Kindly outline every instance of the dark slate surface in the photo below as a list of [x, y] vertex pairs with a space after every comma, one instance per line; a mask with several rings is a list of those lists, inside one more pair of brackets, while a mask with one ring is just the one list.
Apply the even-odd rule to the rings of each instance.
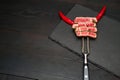
[[[74, 6], [74, 3], [78, 3], [95, 10], [97, 11], [97, 7], [99, 10], [99, 7], [105, 3], [105, 1], [97, 0], [99, 1], [93, 0], [5, 0], [1, 0], [0, 5], [0, 73], [13, 74], [11, 75], [7, 76], [7, 80], [16, 80], [30, 78], [34, 78], [40, 80], [84, 80], [82, 79], [83, 73], [83, 61], [82, 57], [79, 56], [55, 43], [49, 39], [48, 40], [48, 36], [53, 30], [60, 21], [60, 19], [58, 16], [58, 11], [61, 10], [65, 13], [68, 13], [70, 9]], [[107, 72], [102, 69], [97, 67], [93, 64], [89, 63], [90, 76], [91, 80], [120, 80], [120, 79], [115, 76], [112, 74]], [[110, 2], [106, 4], [110, 7], [109, 8], [110, 16], [112, 16], [116, 19], [117, 17], [120, 21], [118, 14], [119, 16], [119, 11], [120, 11], [118, 3], [119, 0], [110, 0]], [[2, 75], [0, 74], [0, 80], [4, 80], [6, 79], [6, 75]], [[18, 77], [11, 76], [15, 75]], [[19, 77], [17, 76], [22, 76], [24, 77]], [[115, 5], [112, 4], [114, 3]]]
[[[111, 19], [108, 17], [104, 16], [97, 25], [98, 29], [98, 35], [97, 39], [93, 40], [91, 40], [90, 47], [91, 47], [90, 51], [89, 60], [90, 61], [95, 64], [96, 64], [100, 67], [105, 68], [103, 69], [107, 70], [120, 77], [120, 61], [119, 63], [120, 57], [120, 36], [119, 38], [120, 30], [120, 23], [118, 21]], [[62, 21], [56, 26], [56, 28], [51, 35], [50, 38], [55, 41], [62, 45], [64, 47], [68, 49], [73, 52], [81, 55], [81, 39], [76, 38], [75, 33], [74, 35], [72, 28], [71, 30], [71, 26], [67, 24]], [[95, 12], [91, 10], [90, 9], [79, 5], [75, 5], [70, 11], [67, 15], [69, 18], [73, 19], [77, 16], [96, 16], [97, 14], [97, 12]], [[98, 12], [101, 10], [99, 8]]]
[[31, 78], [20, 76], [13, 75], [9, 74], [6, 74], [0, 73], [0, 80], [39, 80], [37, 79]]

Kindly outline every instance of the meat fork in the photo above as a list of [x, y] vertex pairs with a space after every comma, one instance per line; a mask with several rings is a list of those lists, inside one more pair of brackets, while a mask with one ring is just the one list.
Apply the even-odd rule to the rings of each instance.
[[82, 37], [82, 53], [84, 57], [84, 80], [89, 80], [89, 74], [88, 70], [89, 72], [88, 67], [88, 63], [87, 58], [90, 52], [90, 42], [89, 37], [86, 37], [86, 40], [85, 37]]
[[[89, 37], [82, 37], [82, 53], [84, 56], [84, 80], [89, 80], [88, 67], [88, 63], [87, 58], [90, 53], [90, 42]], [[60, 11], [59, 10], [59, 15], [62, 20], [68, 24], [73, 25], [74, 23], [74, 21], [73, 21], [67, 17]], [[106, 8], [106, 6], [103, 6], [102, 8], [96, 17], [97, 21], [99, 21], [102, 17], [105, 12]]]

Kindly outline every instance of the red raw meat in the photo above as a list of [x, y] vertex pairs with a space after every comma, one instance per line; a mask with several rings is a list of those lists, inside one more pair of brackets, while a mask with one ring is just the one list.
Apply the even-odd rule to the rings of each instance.
[[96, 36], [97, 28], [95, 27], [77, 27], [75, 30], [76, 36], [81, 37], [87, 37], [96, 38], [97, 34]]
[[94, 17], [76, 17], [74, 21], [74, 24], [72, 26], [73, 29], [75, 29], [76, 36], [79, 37], [88, 37], [95, 38], [98, 36], [96, 34], [97, 30], [96, 25], [97, 19]]
[[97, 20], [96, 17], [77, 17], [74, 19], [74, 23], [83, 22], [95, 22], [96, 24]]

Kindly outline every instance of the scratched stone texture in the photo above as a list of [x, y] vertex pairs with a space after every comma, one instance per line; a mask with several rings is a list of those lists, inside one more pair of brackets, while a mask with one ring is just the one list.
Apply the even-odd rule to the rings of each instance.
[[[58, 11], [61, 10], [66, 14], [72, 9], [75, 4], [78, 4], [96, 11], [102, 6], [105, 4], [108, 6], [108, 11], [106, 15], [113, 19], [120, 21], [120, 9], [119, 5], [120, 1], [118, 0], [109, 0], [105, 1], [99, 0], [48, 0], [1, 0], [0, 3], [0, 80], [37, 80], [35, 79], [42, 80], [83, 80], [82, 76], [83, 76], [83, 58], [66, 49], [57, 44], [49, 39], [48, 38], [48, 37], [53, 31], [59, 23], [61, 21], [58, 15]], [[102, 69], [91, 63], [89, 63], [90, 72], [90, 76], [91, 80], [120, 80], [118, 77]]]

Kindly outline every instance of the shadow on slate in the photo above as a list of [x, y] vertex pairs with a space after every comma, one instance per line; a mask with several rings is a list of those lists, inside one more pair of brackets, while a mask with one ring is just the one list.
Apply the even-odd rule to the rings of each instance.
[[[100, 67], [105, 70], [117, 76], [118, 77], [120, 77], [120, 61], [120, 36], [119, 38], [120, 30], [120, 23], [118, 21], [111, 19], [108, 17], [104, 16], [99, 22], [97, 25], [98, 31], [97, 35], [98, 35], [97, 39], [93, 40], [92, 38], [90, 41], [90, 54], [88, 58], [89, 61], [99, 67]], [[73, 32], [73, 31], [70, 25], [66, 24], [65, 22], [61, 21], [56, 27], [52, 34], [49, 37], [49, 38], [58, 43], [69, 50], [76, 54], [76, 53], [81, 56], [81, 39], [78, 39]], [[98, 12], [96, 12], [93, 11], [88, 8], [79, 5], [75, 5], [66, 16], [73, 20], [77, 16], [96, 16], [100, 10], [99, 8]]]
[[13, 75], [9, 74], [0, 73], [0, 80], [39, 80], [37, 79], [31, 78], [20, 76]]

